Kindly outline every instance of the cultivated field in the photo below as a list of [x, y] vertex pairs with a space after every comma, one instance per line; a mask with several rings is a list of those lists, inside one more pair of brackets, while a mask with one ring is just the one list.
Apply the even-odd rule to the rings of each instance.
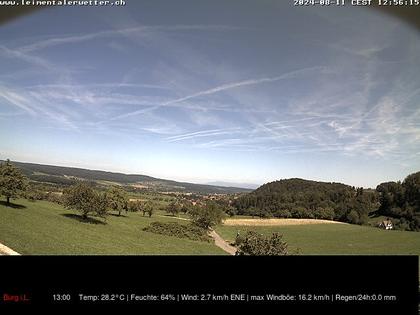
[[229, 226], [280, 226], [299, 225], [322, 224], [346, 224], [346, 223], [335, 221], [328, 220], [308, 219], [294, 219], [290, 218], [284, 219], [279, 218], [275, 219], [276, 218], [268, 219], [254, 219], [244, 218], [246, 219], [238, 218], [234, 218], [230, 219], [226, 219], [222, 225]]
[[[0, 242], [18, 252], [22, 254], [118, 254], [126, 255], [133, 254], [174, 254], [178, 255], [213, 254], [225, 255], [225, 252], [213, 244], [150, 233], [141, 230], [151, 222], [156, 221], [169, 222], [177, 219], [160, 214], [151, 218], [144, 217], [139, 213], [128, 213], [127, 217], [123, 216], [119, 217], [111, 215], [107, 218], [107, 224], [78, 222], [77, 212], [68, 210], [54, 203], [43, 201], [32, 202], [24, 200], [13, 200], [13, 202], [24, 207], [7, 207], [0, 203]], [[176, 220], [181, 223], [188, 221]]]

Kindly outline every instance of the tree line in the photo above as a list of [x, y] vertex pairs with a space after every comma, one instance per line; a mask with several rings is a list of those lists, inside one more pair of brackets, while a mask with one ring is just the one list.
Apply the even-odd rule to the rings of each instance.
[[336, 220], [359, 224], [366, 223], [370, 212], [377, 208], [378, 201], [377, 194], [373, 191], [367, 191], [362, 188], [356, 188], [339, 183], [328, 183], [304, 180], [302, 179], [287, 179], [273, 182], [263, 185], [253, 192], [243, 196], [234, 201], [233, 205], [236, 209], [238, 214], [262, 217], [301, 218], [306, 218]]
[[420, 172], [416, 172], [406, 177], [403, 182], [388, 182], [380, 184], [376, 189], [379, 195], [380, 206], [377, 211], [378, 214], [394, 218], [394, 225], [397, 224], [401, 229], [408, 230], [413, 230], [420, 231]]
[[356, 224], [367, 224], [370, 215], [384, 215], [394, 219], [396, 227], [405, 230], [420, 230], [420, 171], [406, 177], [403, 182], [393, 182], [381, 183], [375, 190], [354, 187], [339, 183], [329, 183], [296, 179], [288, 179], [273, 182], [263, 185], [251, 193], [242, 196], [233, 202], [236, 214], [262, 217], [297, 218], [308, 218], [334, 220]]
[[[197, 224], [207, 228], [214, 224], [214, 219], [219, 220], [219, 211], [225, 212], [230, 215], [248, 215], [261, 217], [306, 218], [335, 220], [357, 224], [366, 224], [370, 214], [382, 215], [392, 217], [398, 228], [406, 230], [420, 230], [420, 171], [406, 177], [403, 182], [391, 182], [381, 183], [375, 190], [358, 188], [339, 183], [330, 183], [311, 181], [300, 179], [289, 179], [272, 182], [263, 185], [253, 192], [245, 194], [231, 202], [227, 200], [222, 200], [211, 202], [203, 206], [193, 207], [188, 203], [173, 202], [168, 205], [167, 211], [176, 216], [179, 212], [188, 213]], [[124, 190], [115, 186], [105, 191], [96, 190], [89, 182], [81, 181], [63, 190], [63, 196], [59, 197], [53, 193], [47, 193], [47, 198], [61, 203], [67, 208], [80, 211], [84, 219], [91, 215], [105, 218], [109, 211], [114, 211], [120, 215], [124, 211], [142, 211], [144, 215], [152, 216], [154, 207], [150, 202], [130, 202]], [[0, 165], [0, 194], [6, 198], [6, 204], [10, 205], [10, 199], [23, 195], [28, 186], [28, 180], [17, 167], [8, 160]], [[212, 219], [214, 213], [218, 214]], [[27, 192], [28, 197], [32, 194]]]

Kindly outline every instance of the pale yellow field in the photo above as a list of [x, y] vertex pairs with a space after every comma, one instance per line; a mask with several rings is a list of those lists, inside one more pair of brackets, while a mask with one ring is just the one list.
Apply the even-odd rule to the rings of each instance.
[[319, 224], [348, 224], [341, 222], [328, 220], [308, 219], [226, 219], [222, 224], [229, 226], [279, 226], [298, 225]]

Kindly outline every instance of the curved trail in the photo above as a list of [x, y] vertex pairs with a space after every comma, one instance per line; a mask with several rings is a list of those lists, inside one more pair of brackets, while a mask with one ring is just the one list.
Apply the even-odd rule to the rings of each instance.
[[212, 229], [211, 230], [209, 233], [209, 234], [215, 241], [215, 245], [231, 255], [235, 255], [236, 251], [236, 248], [228, 243], [218, 234]]
[[[210, 236], [214, 239], [215, 243], [216, 247], [217, 246], [226, 252], [231, 255], [235, 255], [236, 251], [236, 248], [232, 246], [227, 242], [218, 234], [212, 229], [211, 229], [209, 233]], [[185, 220], [190, 221], [190, 219], [183, 218], [177, 217], [170, 217], [172, 218], [181, 220]], [[165, 217], [167, 218], [169, 216], [156, 215], [160, 217]]]

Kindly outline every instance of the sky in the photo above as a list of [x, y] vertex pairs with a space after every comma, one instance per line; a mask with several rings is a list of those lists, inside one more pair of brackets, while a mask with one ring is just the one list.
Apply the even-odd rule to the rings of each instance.
[[381, 182], [403, 179], [409, 174], [420, 170], [420, 31], [393, 17], [364, 8], [350, 7], [293, 7], [293, 1], [181, 1], [128, 1], [123, 7], [57, 7], [45, 9], [0, 26], [0, 159], [141, 174], [162, 178], [201, 183], [218, 181], [259, 184], [285, 178], [301, 178], [375, 188]]

